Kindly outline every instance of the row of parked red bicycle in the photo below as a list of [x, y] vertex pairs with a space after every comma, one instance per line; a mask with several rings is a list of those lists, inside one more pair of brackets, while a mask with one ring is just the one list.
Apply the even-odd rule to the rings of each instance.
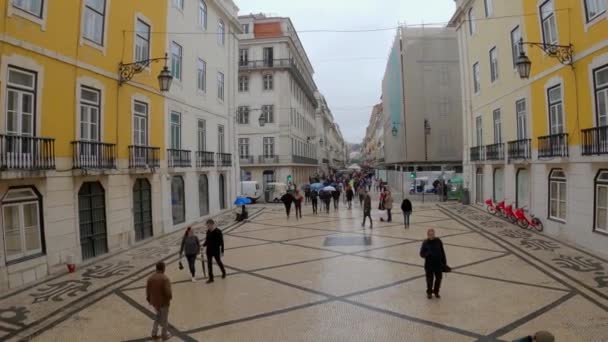
[[543, 230], [543, 226], [542, 221], [533, 215], [529, 216], [531, 217], [526, 216], [525, 211], [524, 212], [525, 207], [513, 209], [513, 204], [507, 205], [504, 200], [500, 202], [496, 203], [491, 199], [485, 201], [487, 211], [492, 214], [506, 219], [513, 223], [517, 223], [521, 227], [525, 229], [534, 229], [540, 232]]

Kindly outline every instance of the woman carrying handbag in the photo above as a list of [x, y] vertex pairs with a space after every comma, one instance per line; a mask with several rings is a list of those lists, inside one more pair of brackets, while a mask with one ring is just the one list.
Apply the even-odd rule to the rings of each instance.
[[[180, 259], [185, 254], [189, 266], [189, 270], [192, 278], [192, 282], [196, 282], [195, 271], [195, 264], [196, 258], [200, 251], [200, 242], [198, 238], [194, 233], [191, 227], [188, 227], [183, 238], [180, 250]], [[181, 269], [183, 266], [180, 261]]]

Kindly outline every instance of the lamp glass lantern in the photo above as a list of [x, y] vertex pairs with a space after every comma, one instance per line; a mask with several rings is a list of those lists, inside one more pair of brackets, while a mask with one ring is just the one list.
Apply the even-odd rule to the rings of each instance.
[[168, 68], [166, 64], [158, 76], [159, 86], [161, 92], [168, 92], [170, 89], [172, 83], [173, 77], [171, 74], [170, 70]]
[[264, 127], [266, 122], [266, 119], [264, 114], [261, 114], [258, 120], [259, 122], [260, 127]]
[[518, 72], [519, 75], [521, 79], [528, 79], [530, 75], [531, 68], [531, 64], [532, 64], [530, 60], [522, 49], [516, 61], [516, 65]]
[[391, 130], [393, 137], [396, 137], [398, 133], [398, 130], [396, 126], [393, 126], [392, 130]]

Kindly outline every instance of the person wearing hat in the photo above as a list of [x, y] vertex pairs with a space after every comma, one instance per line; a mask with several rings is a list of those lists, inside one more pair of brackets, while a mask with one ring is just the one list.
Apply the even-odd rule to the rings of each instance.
[[520, 339], [515, 340], [512, 342], [552, 342], [556, 341], [554, 335], [547, 331], [539, 331], [534, 334], [535, 335], [529, 336], [527, 336]]

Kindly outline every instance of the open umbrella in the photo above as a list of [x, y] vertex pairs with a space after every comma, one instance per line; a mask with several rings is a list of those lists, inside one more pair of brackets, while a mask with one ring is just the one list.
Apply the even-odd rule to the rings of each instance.
[[327, 186], [325, 187], [321, 190], [326, 191], [332, 192], [337, 190], [336, 189], [336, 188], [332, 186]]
[[250, 199], [246, 197], [237, 197], [234, 203], [235, 205], [240, 206], [250, 204], [252, 203], [251, 199]]
[[314, 183], [310, 185], [310, 188], [314, 190], [318, 190], [323, 188], [325, 186], [321, 183]]

